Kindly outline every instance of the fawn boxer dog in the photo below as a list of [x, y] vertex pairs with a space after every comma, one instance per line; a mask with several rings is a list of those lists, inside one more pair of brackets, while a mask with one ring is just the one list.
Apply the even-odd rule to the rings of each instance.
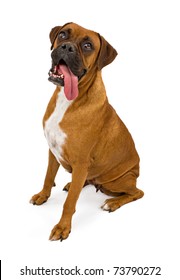
[[74, 23], [68, 23], [62, 26], [56, 26], [50, 32], [52, 66], [49, 72], [49, 80], [57, 86], [51, 98], [44, 116], [43, 121], [44, 132], [49, 146], [49, 159], [48, 166], [43, 188], [40, 192], [32, 197], [30, 202], [36, 205], [39, 205], [47, 201], [50, 196], [52, 187], [60, 164], [68, 171], [72, 173], [72, 182], [66, 185], [63, 189], [69, 191], [63, 207], [62, 215], [59, 222], [52, 230], [49, 239], [52, 240], [63, 240], [67, 238], [71, 230], [72, 215], [74, 214], [78, 198], [83, 187], [88, 184], [93, 184], [97, 189], [112, 197], [104, 202], [102, 209], [110, 212], [115, 210], [125, 204], [143, 197], [143, 192], [136, 187], [136, 181], [139, 174], [139, 158], [132, 138], [128, 130], [108, 101], [101, 74], [101, 69], [112, 62], [115, 58], [117, 54], [116, 50], [100, 35], [93, 31], [88, 30]]

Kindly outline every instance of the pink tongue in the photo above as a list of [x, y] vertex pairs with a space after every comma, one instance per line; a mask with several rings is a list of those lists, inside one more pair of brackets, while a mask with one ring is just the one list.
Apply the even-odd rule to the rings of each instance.
[[67, 99], [70, 100], [74, 100], [78, 95], [78, 77], [73, 74], [69, 68], [65, 65], [59, 65], [59, 69], [64, 76], [64, 91]]

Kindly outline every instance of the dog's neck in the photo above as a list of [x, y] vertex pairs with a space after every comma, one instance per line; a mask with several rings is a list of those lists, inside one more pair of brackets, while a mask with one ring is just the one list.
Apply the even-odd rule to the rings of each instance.
[[[108, 103], [108, 99], [107, 99], [105, 87], [104, 87], [102, 91], [103, 82], [101, 74], [101, 71], [97, 71], [95, 75], [89, 75], [89, 79], [82, 80], [79, 84], [78, 89], [79, 89], [79, 93], [77, 98], [73, 100], [73, 107], [79, 107], [79, 105], [86, 104], [87, 102], [88, 106], [88, 107], [92, 105], [92, 106], [99, 107], [103, 106], [106, 103]], [[55, 104], [58, 94], [61, 90], [61, 87], [57, 86], [53, 96], [52, 99], [53, 100], [54, 100], [53, 104]], [[101, 85], [101, 87], [98, 86]]]
[[[78, 101], [78, 99], [87, 98], [91, 98], [92, 100], [96, 100], [96, 102], [103, 101], [104, 101], [107, 99], [105, 87], [104, 88], [103, 92], [102, 89], [103, 82], [102, 78], [101, 71], [96, 71], [95, 74], [92, 70], [91, 75], [87, 76], [90, 78], [80, 81], [78, 88], [79, 88], [79, 94], [77, 98]], [[101, 84], [101, 88], [99, 88], [99, 84]]]

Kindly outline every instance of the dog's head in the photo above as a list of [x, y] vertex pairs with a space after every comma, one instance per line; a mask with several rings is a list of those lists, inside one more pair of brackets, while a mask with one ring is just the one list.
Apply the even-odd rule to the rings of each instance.
[[88, 30], [76, 24], [72, 23], [68, 23], [62, 26], [57, 26], [52, 29], [50, 33], [50, 40], [52, 45], [51, 47], [52, 51], [51, 55], [52, 59], [52, 66], [49, 72], [49, 81], [53, 82], [56, 85], [60, 86], [64, 86], [66, 98], [69, 100], [75, 99], [78, 95], [78, 86], [83, 80], [88, 79], [88, 74], [92, 72], [100, 71], [103, 67], [111, 63], [115, 58], [117, 54], [116, 50], [100, 35], [93, 31]]

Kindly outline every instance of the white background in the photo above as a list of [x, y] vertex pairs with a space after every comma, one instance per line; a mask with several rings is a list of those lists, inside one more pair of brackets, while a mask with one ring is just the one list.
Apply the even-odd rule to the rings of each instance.
[[[19, 275], [19, 270], [26, 265], [30, 268], [41, 266], [48, 268], [72, 268], [76, 265], [81, 268], [103, 268], [112, 272], [95, 279], [176, 279], [179, 274], [179, 218], [180, 208], [179, 203], [180, 173], [179, 169], [180, 117], [179, 103], [180, 83], [180, 1], [153, 0], [83, 1], [78, 0], [58, 1], [6, 1], [1, 2], [0, 13], [0, 34], [1, 38], [0, 51], [0, 154], [1, 167], [0, 184], [0, 257], [2, 261], [3, 279], [32, 279], [28, 277]], [[95, 187], [89, 186], [82, 191], [73, 220], [72, 232], [67, 240], [62, 242], [50, 242], [48, 238], [52, 228], [59, 220], [66, 195], [61, 189], [70, 179], [70, 175], [60, 168], [56, 181], [57, 187], [53, 189], [52, 195], [48, 202], [39, 207], [27, 203], [32, 195], [41, 189], [46, 171], [48, 146], [44, 137], [41, 122], [46, 106], [54, 90], [54, 85], [47, 81], [47, 74], [51, 64], [49, 34], [51, 28], [71, 21], [75, 22], [85, 27], [100, 32], [117, 50], [119, 55], [112, 64], [102, 70], [109, 100], [127, 126], [134, 138], [141, 160], [141, 174], [137, 185], [146, 193], [142, 199], [124, 206], [114, 213], [103, 212], [100, 208], [106, 198], [103, 194], [95, 192]], [[113, 266], [161, 266], [163, 276], [114, 276]], [[60, 279], [57, 277], [44, 276], [44, 279]], [[82, 277], [76, 279], [93, 279], [93, 276]], [[69, 276], [61, 279], [70, 279], [74, 276]], [[33, 275], [33, 279], [41, 279]]]

